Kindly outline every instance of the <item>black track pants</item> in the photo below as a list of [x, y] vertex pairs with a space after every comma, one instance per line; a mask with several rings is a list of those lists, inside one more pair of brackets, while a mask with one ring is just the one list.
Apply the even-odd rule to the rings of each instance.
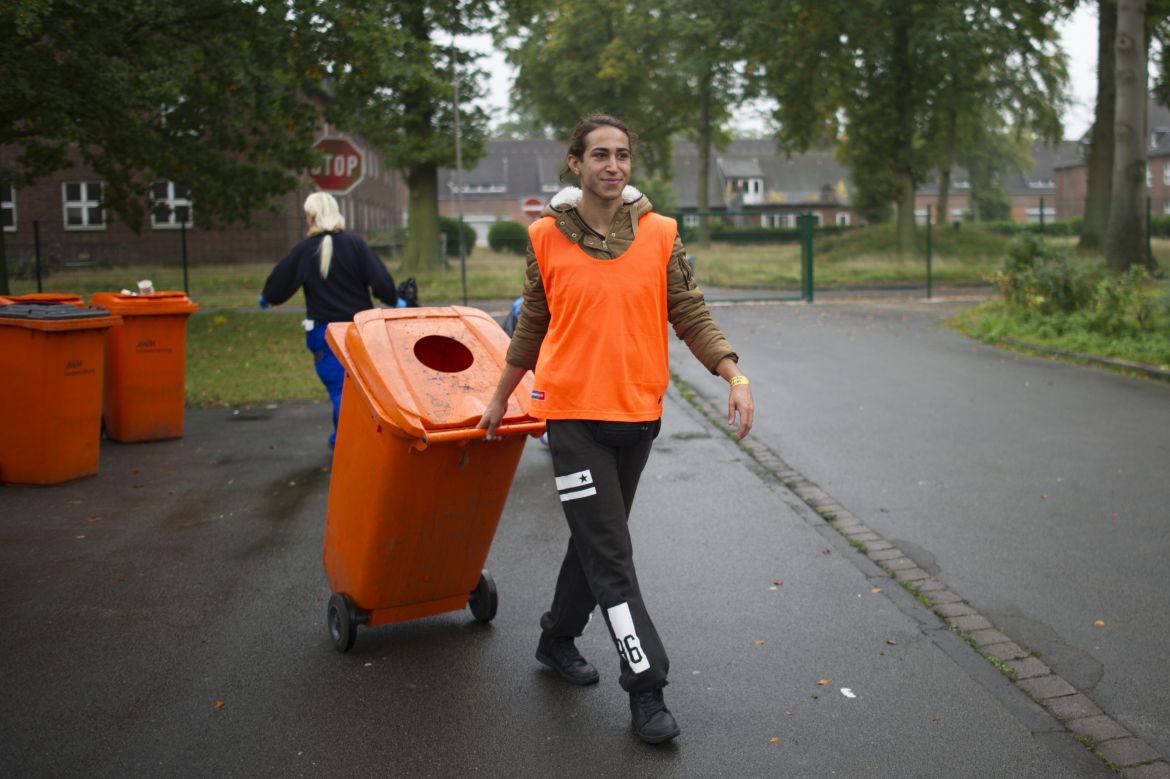
[[547, 425], [557, 487], [571, 535], [556, 585], [552, 606], [540, 621], [545, 634], [551, 637], [580, 637], [595, 607], [599, 604], [620, 659], [620, 684], [626, 691], [653, 688], [666, 680], [670, 663], [643, 602], [635, 572], [628, 520], [636, 489], [653, 441], [660, 429], [660, 421], [637, 423], [566, 420], [550, 420]]

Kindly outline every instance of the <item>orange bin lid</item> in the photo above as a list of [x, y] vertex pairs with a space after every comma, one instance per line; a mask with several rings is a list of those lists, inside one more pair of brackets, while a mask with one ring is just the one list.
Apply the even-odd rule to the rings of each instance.
[[[498, 385], [510, 339], [497, 322], [481, 310], [458, 306], [397, 309], [373, 309], [358, 313], [351, 324], [334, 323], [327, 329], [327, 338], [349, 375], [356, 380], [370, 408], [379, 418], [414, 437], [424, 438], [428, 431], [475, 426]], [[529, 391], [514, 392], [502, 422], [528, 421]]]
[[25, 304], [68, 304], [79, 308], [84, 307], [83, 299], [79, 294], [61, 293], [28, 293], [30, 294], [0, 296], [0, 305]]
[[105, 308], [113, 313], [125, 316], [152, 315], [190, 315], [198, 310], [198, 305], [190, 301], [186, 293], [179, 291], [161, 291], [145, 295], [126, 293], [100, 292], [92, 294], [89, 305]]
[[54, 332], [108, 328], [122, 323], [121, 317], [102, 309], [82, 308], [67, 304], [37, 304], [18, 303], [0, 306], [0, 326], [10, 326], [34, 330]]

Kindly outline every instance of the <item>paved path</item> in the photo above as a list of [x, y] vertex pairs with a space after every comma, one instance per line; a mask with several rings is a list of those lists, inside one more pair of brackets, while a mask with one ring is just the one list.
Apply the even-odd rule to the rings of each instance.
[[[104, 444], [99, 476], [52, 488], [0, 488], [0, 646], [5, 704], [0, 710], [0, 776], [615, 776], [1095, 777], [1112, 775], [1052, 719], [698, 414], [671, 391], [664, 429], [643, 480], [632, 521], [642, 584], [673, 658], [668, 700], [683, 726], [683, 737], [665, 748], [648, 748], [632, 735], [609, 640], [594, 625], [580, 643], [602, 669], [602, 684], [586, 689], [568, 687], [533, 660], [538, 616], [545, 607], [566, 536], [546, 451], [533, 440], [525, 450], [489, 560], [500, 590], [500, 614], [485, 628], [462, 612], [360, 632], [352, 653], [336, 654], [324, 629], [326, 586], [319, 556], [331, 461], [323, 446], [330, 418], [327, 404], [189, 411], [187, 434], [181, 441], [133, 445]], [[799, 409], [774, 404], [761, 355], [750, 361], [764, 408], [760, 434], [787, 433]], [[791, 360], [776, 352], [776, 371], [791, 371]], [[769, 311], [758, 332], [768, 334], [776, 311]], [[764, 354], [749, 340], [744, 353]]]
[[[940, 325], [958, 306], [904, 302], [720, 307], [715, 315], [742, 354], [761, 412], [754, 434], [800, 472], [971, 603], [999, 629], [1031, 651], [1162, 756], [1170, 755], [1170, 655], [1170, 603], [1165, 584], [1169, 536], [1170, 388], [1168, 384], [1017, 355], [977, 344]], [[715, 401], [725, 404], [720, 387], [711, 385], [678, 347], [672, 364]]]

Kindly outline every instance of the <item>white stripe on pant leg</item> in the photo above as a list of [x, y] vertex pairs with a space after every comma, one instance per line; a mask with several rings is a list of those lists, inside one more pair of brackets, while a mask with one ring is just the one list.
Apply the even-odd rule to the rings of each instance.
[[586, 469], [578, 472], [562, 476], [555, 477], [556, 487], [558, 491], [569, 489], [584, 487], [593, 484], [593, 479], [590, 470]]
[[650, 668], [650, 662], [642, 650], [634, 625], [628, 603], [622, 603], [607, 609], [607, 614], [618, 652], [635, 674], [643, 672]]
[[587, 489], [572, 492], [562, 493], [560, 497], [561, 502], [570, 501], [595, 495], [597, 492], [596, 488], [591, 487]]

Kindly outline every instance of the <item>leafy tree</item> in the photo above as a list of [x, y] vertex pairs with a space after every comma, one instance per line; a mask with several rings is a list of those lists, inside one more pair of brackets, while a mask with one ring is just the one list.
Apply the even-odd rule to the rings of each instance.
[[1113, 139], [1116, 93], [1114, 51], [1117, 23], [1117, 8], [1115, 0], [1097, 0], [1098, 16], [1098, 50], [1096, 99], [1093, 124], [1091, 128], [1087, 158], [1087, 190], [1079, 246], [1084, 249], [1101, 249], [1107, 230], [1111, 196], [1114, 146]]
[[672, 136], [683, 127], [684, 79], [678, 70], [672, 15], [652, 0], [596, 0], [585, 13], [581, 4], [563, 0], [514, 0], [505, 5], [506, 19], [498, 35], [502, 45], [509, 46], [507, 60], [518, 68], [513, 94], [516, 107], [554, 129], [558, 136], [565, 139], [580, 119], [593, 112], [611, 113], [623, 119], [639, 137], [635, 163], [644, 175], [669, 174]]
[[104, 206], [137, 230], [149, 208], [149, 185], [158, 178], [179, 181], [198, 193], [197, 222], [204, 226], [250, 220], [256, 208], [273, 205], [276, 197], [297, 186], [297, 173], [311, 166], [316, 110], [304, 95], [312, 85], [296, 46], [287, 45], [287, 26], [279, 5], [273, 11], [261, 3], [241, 3], [228, 0], [157, 0], [150, 2], [82, 0], [42, 0], [0, 6], [0, 65], [6, 77], [0, 104], [0, 144], [16, 149], [16, 167], [0, 175], [18, 186], [81, 161], [104, 180]]
[[316, 162], [311, 146], [322, 120], [365, 136], [393, 166], [404, 170], [410, 191], [410, 234], [405, 263], [408, 268], [438, 266], [437, 169], [454, 163], [452, 62], [463, 72], [461, 126], [467, 165], [481, 156], [487, 116], [471, 105], [478, 95], [472, 56], [447, 44], [487, 11], [482, 0], [355, 4], [338, 0], [186, 0], [109, 0], [43, 0], [0, 6], [0, 21], [7, 33], [0, 45], [0, 63], [6, 76], [0, 107], [0, 144], [17, 148], [17, 165], [0, 176], [19, 185], [81, 161], [105, 181], [104, 206], [137, 230], [149, 208], [150, 183], [163, 178], [186, 184], [197, 198], [196, 223], [207, 227], [241, 221], [247, 225], [259, 208], [277, 206], [277, 197], [297, 187], [301, 174]]
[[1113, 271], [1126, 271], [1130, 266], [1146, 264], [1146, 181], [1147, 160], [1146, 105], [1147, 97], [1146, 0], [1119, 0], [1117, 8], [1117, 28], [1115, 41], [1116, 107], [1114, 139], [1114, 159], [1110, 208], [1105, 247], [1106, 263]]
[[710, 208], [708, 183], [712, 147], [723, 148], [730, 140], [728, 129], [733, 107], [741, 103], [745, 94], [745, 81], [742, 72], [746, 55], [745, 9], [728, 0], [680, 0], [669, 17], [676, 32], [672, 35], [681, 72], [685, 80], [685, 88], [692, 98], [684, 103], [692, 108], [683, 133], [696, 143], [698, 154], [697, 189], [697, 206], [700, 218], [697, 234], [698, 243], [705, 246], [710, 244]]
[[[1056, 45], [1056, 5], [1025, 0], [994, 0], [928, 4], [905, 0], [829, 0], [814, 4], [790, 0], [778, 10], [771, 9], [753, 22], [766, 91], [778, 99], [779, 140], [785, 147], [801, 151], [828, 138], [839, 138], [838, 155], [854, 176], [858, 200], [871, 204], [897, 202], [899, 251], [909, 251], [914, 244], [914, 192], [940, 160], [940, 140], [981, 104], [1024, 116], [1045, 105], [1058, 105], [1066, 76], [1064, 60]], [[1046, 117], [1038, 114], [1032, 121], [1044, 122]]]
[[488, 121], [486, 113], [473, 103], [480, 94], [483, 74], [473, 67], [478, 56], [449, 44], [458, 35], [469, 33], [489, 10], [482, 0], [451, 2], [420, 0], [357, 4], [342, 0], [295, 0], [297, 23], [308, 28], [306, 38], [313, 47], [312, 61], [321, 62], [331, 98], [324, 105], [325, 116], [333, 123], [360, 133], [382, 153], [388, 165], [404, 170], [409, 193], [408, 208], [409, 231], [402, 268], [412, 270], [442, 267], [445, 261], [439, 254], [438, 168], [455, 166], [455, 137], [454, 76], [459, 76], [461, 153], [463, 166], [472, 165], [483, 153]]

